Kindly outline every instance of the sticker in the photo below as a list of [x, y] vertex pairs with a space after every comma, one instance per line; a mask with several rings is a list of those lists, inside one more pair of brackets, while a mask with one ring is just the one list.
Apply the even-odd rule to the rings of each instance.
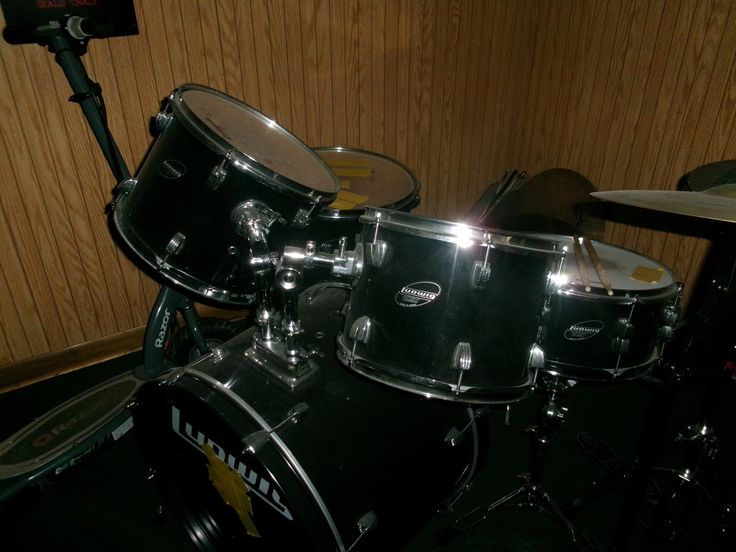
[[592, 338], [599, 334], [604, 329], [604, 323], [599, 320], [589, 320], [576, 323], [567, 328], [564, 333], [564, 337], [568, 340], [573, 341], [580, 341]]
[[664, 268], [652, 268], [639, 265], [633, 271], [630, 277], [635, 280], [642, 282], [654, 284], [659, 282], [664, 274]]
[[441, 286], [435, 282], [425, 281], [420, 281], [402, 287], [395, 295], [395, 302], [402, 307], [418, 307], [426, 305], [435, 300], [441, 294]]
[[341, 210], [352, 209], [359, 205], [364, 203], [370, 199], [369, 196], [359, 194], [343, 189], [339, 190], [335, 200], [328, 206], [331, 208]]
[[202, 447], [208, 459], [208, 471], [210, 480], [224, 502], [236, 512], [242, 523], [248, 535], [258, 538], [262, 537], [257, 529], [253, 520], [253, 508], [248, 493], [248, 489], [245, 483], [238, 473], [227, 465], [224, 461], [219, 458], [210, 444], [204, 444]]

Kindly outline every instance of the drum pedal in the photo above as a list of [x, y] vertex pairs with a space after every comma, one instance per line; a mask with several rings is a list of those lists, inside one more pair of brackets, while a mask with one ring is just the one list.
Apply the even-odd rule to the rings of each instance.
[[[585, 453], [590, 456], [600, 464], [610, 475], [620, 482], [626, 487], [631, 476], [631, 467], [598, 436], [589, 432], [580, 432], [577, 436], [577, 441]], [[651, 503], [656, 503], [661, 495], [661, 489], [650, 479], [647, 483], [644, 494], [644, 498]]]

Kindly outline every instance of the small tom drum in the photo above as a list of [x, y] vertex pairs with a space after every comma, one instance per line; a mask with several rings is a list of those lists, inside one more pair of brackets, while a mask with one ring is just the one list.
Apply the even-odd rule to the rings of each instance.
[[658, 358], [666, 329], [676, 321], [680, 288], [670, 270], [656, 261], [631, 251], [592, 240], [593, 256], [598, 256], [601, 273], [596, 271], [588, 247], [574, 247], [573, 237], [555, 236], [561, 242], [567, 242], [572, 254], [566, 257], [550, 298], [545, 318], [546, 336], [544, 340], [545, 371], [574, 379], [605, 381], [616, 379], [630, 379], [644, 374]]
[[354, 285], [344, 330], [338, 339], [339, 357], [349, 368], [377, 381], [418, 394], [447, 400], [474, 403], [507, 403], [525, 398], [532, 382], [540, 325], [540, 316], [550, 272], [554, 270], [560, 255], [556, 241], [514, 233], [506, 233], [380, 209], [368, 209], [361, 219], [363, 226], [360, 244], [364, 256], [362, 271]]
[[122, 238], [137, 256], [168, 281], [206, 298], [235, 305], [251, 304], [254, 299], [253, 276], [249, 265], [250, 247], [248, 238], [239, 231], [244, 213], [258, 212], [268, 224], [305, 228], [315, 218], [321, 208], [335, 199], [339, 186], [336, 177], [320, 157], [290, 133], [253, 108], [216, 90], [189, 83], [172, 92], [165, 111], [157, 117], [158, 125], [164, 129], [153, 145], [136, 176], [119, 184], [111, 218]]

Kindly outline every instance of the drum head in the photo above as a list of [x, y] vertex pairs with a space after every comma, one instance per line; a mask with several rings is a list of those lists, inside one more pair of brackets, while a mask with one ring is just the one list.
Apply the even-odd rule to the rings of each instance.
[[320, 213], [322, 218], [356, 218], [365, 207], [381, 207], [398, 210], [409, 210], [417, 197], [420, 185], [414, 174], [406, 167], [398, 162], [382, 155], [368, 151], [339, 147], [324, 147], [313, 150], [320, 156], [339, 178], [340, 186], [336, 200]]
[[190, 122], [211, 141], [214, 146], [228, 150], [234, 148], [240, 153], [234, 158], [250, 168], [253, 162], [311, 190], [325, 194], [335, 194], [339, 187], [335, 177], [322, 160], [300, 140], [263, 114], [230, 96], [209, 88], [191, 84], [183, 86], [175, 93], [172, 104], [172, 110]]

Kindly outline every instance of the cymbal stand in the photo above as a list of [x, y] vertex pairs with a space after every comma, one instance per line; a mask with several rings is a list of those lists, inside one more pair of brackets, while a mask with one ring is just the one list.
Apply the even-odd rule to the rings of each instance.
[[708, 493], [698, 478], [707, 464], [715, 465], [717, 442], [714, 427], [736, 364], [736, 337], [730, 317], [736, 304], [736, 251], [733, 247], [736, 231], [721, 231], [713, 241], [690, 303], [691, 322], [684, 327], [685, 336], [675, 336], [670, 353], [673, 358], [663, 364], [668, 369], [662, 372], [662, 386], [656, 391], [644, 429], [628, 492], [623, 504], [610, 550], [622, 550], [626, 549], [644, 492], [644, 488], [655, 468], [655, 460], [663, 448], [663, 430], [674, 408], [677, 384], [686, 374], [700, 374], [708, 377], [698, 422], [689, 426], [675, 439], [686, 446], [681, 467], [671, 471], [675, 477], [674, 483], [659, 502], [647, 534], [650, 539], [662, 542], [672, 541], [685, 526], [699, 496], [718, 508], [726, 525], [719, 530], [724, 536], [731, 530], [727, 525], [733, 522], [732, 504], [717, 505], [717, 500]]
[[545, 462], [550, 443], [556, 431], [564, 421], [567, 408], [558, 404], [558, 396], [573, 385], [557, 376], [544, 375], [540, 386], [545, 392], [545, 398], [539, 412], [537, 425], [529, 427], [527, 431], [530, 435], [530, 460], [529, 471], [518, 476], [523, 481], [520, 487], [485, 506], [476, 508], [457, 520], [452, 527], [453, 532], [463, 532], [487, 519], [490, 513], [518, 498], [516, 503], [511, 505], [518, 508], [535, 510], [547, 514], [563, 525], [569, 533], [574, 543], [580, 547], [574, 527], [557, 504], [542, 485]]

